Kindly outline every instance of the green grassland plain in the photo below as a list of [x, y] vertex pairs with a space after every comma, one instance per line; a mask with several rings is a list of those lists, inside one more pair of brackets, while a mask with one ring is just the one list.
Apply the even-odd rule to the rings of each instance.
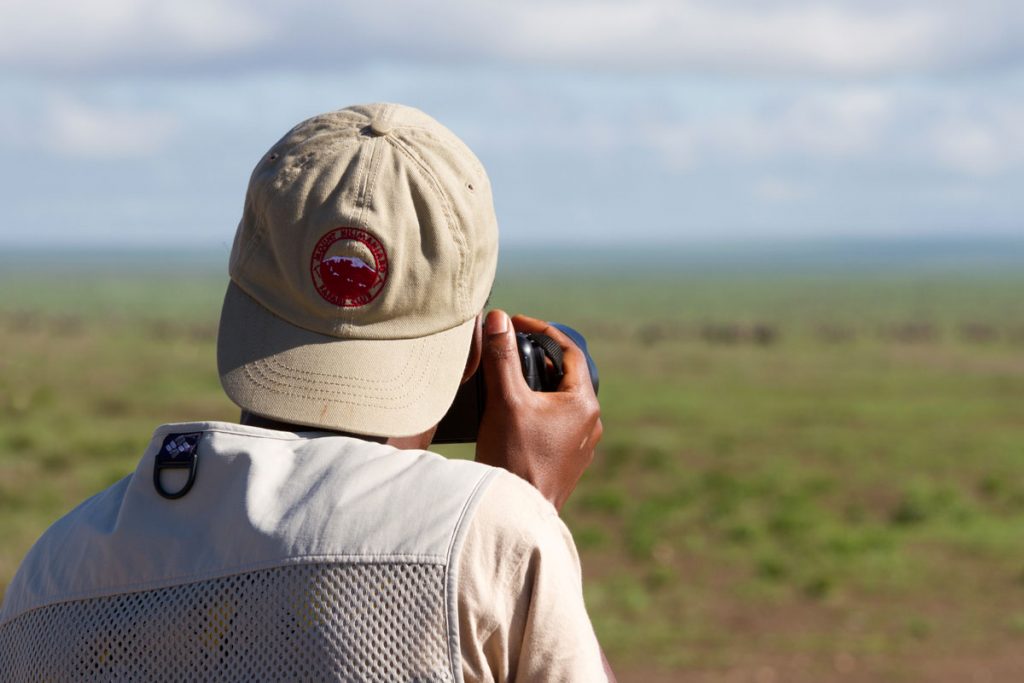
[[[503, 275], [494, 291], [493, 305], [575, 325], [587, 335], [600, 368], [605, 439], [564, 514], [581, 551], [587, 602], [599, 635], [624, 680], [820, 681], [1021, 680], [1024, 670], [1024, 279], [1010, 271], [934, 272], [757, 273], [577, 272], [549, 275], [540, 267]], [[215, 370], [216, 317], [225, 279], [200, 267], [109, 275], [85, 268], [55, 276], [46, 269], [10, 268], [0, 277], [0, 587], [6, 586], [26, 550], [46, 526], [83, 499], [131, 472], [154, 427], [163, 422], [237, 418], [236, 410], [221, 393]], [[471, 448], [449, 447], [448, 455], [471, 458]]]

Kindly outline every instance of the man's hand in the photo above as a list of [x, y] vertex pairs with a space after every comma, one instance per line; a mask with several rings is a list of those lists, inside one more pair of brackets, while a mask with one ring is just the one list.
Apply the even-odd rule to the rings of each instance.
[[[493, 310], [485, 318], [482, 362], [487, 388], [486, 408], [480, 425], [476, 451], [476, 461], [506, 469], [530, 482], [560, 511], [582, 474], [592, 461], [595, 447], [602, 435], [599, 405], [592, 386], [585, 357], [578, 347], [558, 329], [536, 319], [518, 315], [511, 319], [503, 311]], [[523, 378], [515, 336], [515, 331], [542, 333], [551, 337], [562, 347], [564, 354], [564, 376], [556, 392], [533, 392]]]

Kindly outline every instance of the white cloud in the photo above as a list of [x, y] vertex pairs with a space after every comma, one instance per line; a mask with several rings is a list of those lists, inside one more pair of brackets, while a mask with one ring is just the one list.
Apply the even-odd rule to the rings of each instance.
[[733, 2], [642, 0], [635, 2], [592, 2], [583, 9], [579, 3], [526, 4], [506, 18], [513, 28], [503, 45], [508, 57], [529, 59], [531, 50], [541, 49], [540, 57], [548, 61], [617, 67], [690, 68], [717, 70], [863, 73], [893, 68], [917, 68], [927, 65], [946, 28], [945, 16], [931, 8], [894, 3], [884, 10], [866, 10], [854, 4], [789, 3], [759, 4]]
[[684, 170], [711, 161], [748, 163], [775, 158], [800, 157], [830, 161], [843, 161], [870, 156], [886, 143], [894, 125], [897, 108], [891, 93], [879, 89], [832, 87], [801, 94], [769, 107], [739, 107], [727, 113], [701, 116], [686, 116], [643, 127], [639, 132], [643, 144], [662, 159], [669, 170]]
[[948, 168], [971, 175], [990, 175], [1002, 169], [1008, 160], [1000, 141], [993, 130], [985, 126], [972, 122], [962, 122], [958, 124], [943, 124], [932, 130], [934, 150], [938, 161]]
[[154, 69], [343, 69], [364, 61], [488, 61], [610, 69], [849, 75], [924, 72], [985, 67], [997, 62], [1021, 63], [1023, 50], [1017, 37], [1024, 28], [1024, 8], [1001, 0], [940, 0], [840, 1], [788, 0], [769, 3], [744, 0], [523, 0], [514, 4], [490, 0], [378, 0], [371, 6], [350, 1], [297, 0], [287, 3], [234, 0], [8, 0], [0, 6], [0, 24], [7, 29], [0, 50], [0, 64], [43, 72], [107, 72]]
[[42, 71], [56, 73], [120, 71], [161, 66], [215, 65], [219, 59], [228, 59], [258, 44], [266, 45], [273, 32], [265, 21], [270, 17], [247, 11], [245, 5], [229, 0], [147, 0], [128, 2], [121, 0], [5, 0], [0, 6], [0, 25], [5, 26], [5, 38], [0, 44], [0, 63], [24, 71]]
[[700, 163], [702, 154], [700, 137], [702, 132], [698, 127], [685, 124], [665, 124], [647, 128], [644, 132], [644, 141], [650, 152], [661, 160], [667, 171], [685, 171], [692, 170]]
[[809, 188], [803, 183], [782, 177], [765, 177], [756, 181], [752, 188], [752, 193], [755, 198], [771, 203], [787, 203], [804, 199], [810, 195]]
[[38, 134], [40, 143], [55, 153], [75, 157], [100, 158], [126, 158], [151, 156], [162, 150], [171, 139], [177, 127], [176, 119], [166, 112], [96, 107], [63, 98], [54, 99], [44, 120], [44, 127]]
[[1024, 119], [1024, 103], [989, 102], [968, 113], [963, 111], [946, 112], [942, 118], [931, 126], [924, 136], [924, 144], [930, 151], [937, 163], [951, 170], [967, 176], [984, 177], [993, 176], [1016, 166], [1024, 166], [1024, 129], [1021, 124]]
[[859, 88], [844, 88], [798, 99], [775, 123], [775, 130], [769, 132], [774, 146], [804, 150], [830, 157], [851, 157], [868, 153], [876, 147], [893, 113], [893, 107], [890, 95], [877, 89]]

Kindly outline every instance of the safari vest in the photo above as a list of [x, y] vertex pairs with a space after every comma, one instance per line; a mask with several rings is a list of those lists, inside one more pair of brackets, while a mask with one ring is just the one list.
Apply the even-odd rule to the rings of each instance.
[[475, 503], [495, 470], [478, 464], [321, 433], [294, 434], [224, 423], [192, 423], [160, 426], [134, 473], [83, 503], [51, 527], [31, 549], [6, 592], [0, 615], [0, 671], [4, 681], [133, 680], [137, 681], [238, 680], [461, 681], [455, 569], [462, 539]]

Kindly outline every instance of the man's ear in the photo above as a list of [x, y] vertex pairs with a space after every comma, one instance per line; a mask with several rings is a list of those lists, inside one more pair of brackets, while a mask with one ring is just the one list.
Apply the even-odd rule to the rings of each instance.
[[470, 379], [479, 367], [482, 356], [482, 329], [483, 311], [477, 315], [474, 326], [474, 330], [467, 359], [466, 366], [461, 382], [464, 383]]

